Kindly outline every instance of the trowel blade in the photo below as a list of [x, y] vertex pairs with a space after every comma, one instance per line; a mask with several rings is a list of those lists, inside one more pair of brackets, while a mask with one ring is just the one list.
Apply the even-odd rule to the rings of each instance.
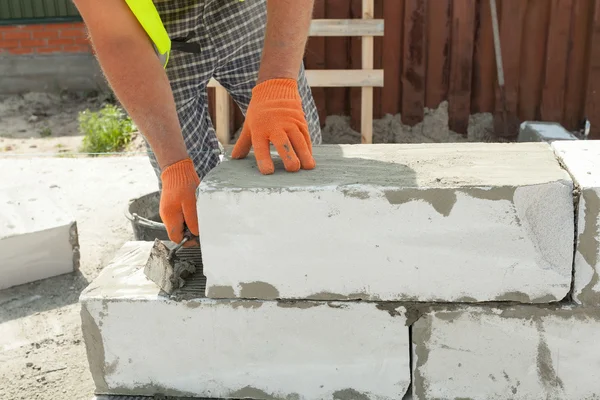
[[156, 284], [165, 292], [168, 294], [172, 294], [174, 290], [180, 287], [179, 277], [175, 278], [175, 271], [174, 260], [170, 262], [169, 257], [170, 249], [161, 241], [156, 238], [144, 270], [145, 275]]

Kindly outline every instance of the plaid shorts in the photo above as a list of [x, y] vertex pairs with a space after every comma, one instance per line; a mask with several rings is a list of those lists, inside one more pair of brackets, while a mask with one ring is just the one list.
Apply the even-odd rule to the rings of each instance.
[[[197, 43], [200, 47], [200, 54], [172, 50], [166, 71], [173, 93], [186, 147], [201, 179], [220, 162], [221, 149], [209, 114], [207, 88], [209, 80], [214, 77], [228, 92], [245, 115], [257, 77], [260, 64], [266, 24], [266, 0], [153, 0], [171, 40], [180, 40], [185, 37], [187, 43]], [[320, 122], [312, 94], [301, 65], [298, 79], [300, 95], [313, 144], [321, 144]], [[160, 169], [153, 153], [148, 146], [150, 161], [156, 173], [160, 178]]]

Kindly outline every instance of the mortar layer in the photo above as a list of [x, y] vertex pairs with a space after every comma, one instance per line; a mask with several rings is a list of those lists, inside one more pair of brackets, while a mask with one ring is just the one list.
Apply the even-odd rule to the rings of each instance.
[[498, 143], [454, 143], [450, 144], [382, 144], [360, 145], [323, 145], [314, 147], [314, 155], [317, 165], [316, 169], [290, 174], [284, 171], [275, 152], [271, 155], [277, 163], [275, 173], [266, 177], [259, 173], [252, 155], [243, 160], [227, 160], [207, 174], [200, 186], [200, 191], [221, 190], [251, 190], [272, 189], [293, 190], [297, 188], [356, 185], [361, 183], [375, 186], [408, 188], [423, 187], [434, 188], [476, 186], [511, 186], [534, 185], [560, 180], [571, 180], [559, 166], [549, 145], [545, 143], [502, 144]]

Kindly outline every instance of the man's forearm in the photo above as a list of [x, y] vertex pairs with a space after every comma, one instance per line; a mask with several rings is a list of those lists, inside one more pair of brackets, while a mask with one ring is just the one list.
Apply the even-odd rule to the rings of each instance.
[[149, 143], [161, 168], [168, 166], [188, 156], [183, 139], [172, 93], [166, 74], [145, 33], [122, 0], [103, 0], [103, 6], [93, 5], [97, 0], [75, 0], [76, 4], [86, 23], [99, 61], [106, 77], [117, 97]]
[[297, 78], [304, 53], [312, 16], [314, 0], [267, 0], [267, 24], [261, 64], [258, 76], [258, 83], [273, 78]]

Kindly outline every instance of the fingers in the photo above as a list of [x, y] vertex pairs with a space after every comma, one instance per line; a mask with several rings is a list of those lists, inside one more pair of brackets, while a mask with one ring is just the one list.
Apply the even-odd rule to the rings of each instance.
[[298, 129], [293, 128], [291, 131], [288, 131], [288, 136], [291, 143], [299, 159], [300, 164], [303, 169], [308, 170], [314, 169], [316, 165], [315, 161], [312, 155], [308, 144], [305, 139], [305, 135]]
[[231, 157], [234, 159], [242, 159], [246, 157], [249, 153], [252, 145], [252, 141], [250, 129], [248, 128], [247, 123], [245, 123], [242, 132], [235, 145], [232, 151]]
[[284, 164], [286, 171], [291, 172], [295, 172], [299, 170], [301, 165], [299, 160], [294, 149], [285, 131], [281, 130], [271, 137], [271, 140]]
[[258, 168], [261, 173], [265, 175], [274, 174], [274, 165], [270, 153], [270, 145], [269, 140], [267, 135], [253, 135], [252, 138], [252, 145], [254, 149], [254, 153]]
[[165, 226], [170, 240], [175, 243], [179, 243], [183, 240], [184, 230], [184, 216], [182, 212], [172, 205], [165, 205], [161, 204], [160, 211], [160, 215], [163, 222]]
[[192, 234], [199, 237], [199, 227], [197, 213], [196, 205], [195, 196], [188, 196], [188, 198], [182, 199], [182, 210], [186, 225]]

